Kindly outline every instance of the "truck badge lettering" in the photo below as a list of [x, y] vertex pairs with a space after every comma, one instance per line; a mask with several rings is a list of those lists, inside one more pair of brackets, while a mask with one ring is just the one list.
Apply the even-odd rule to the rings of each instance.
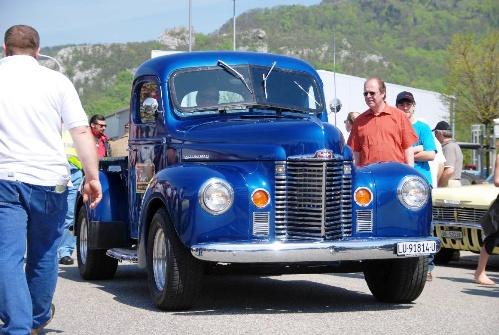
[[187, 154], [183, 156], [183, 159], [187, 160], [192, 159], [210, 159], [210, 156], [207, 154]]

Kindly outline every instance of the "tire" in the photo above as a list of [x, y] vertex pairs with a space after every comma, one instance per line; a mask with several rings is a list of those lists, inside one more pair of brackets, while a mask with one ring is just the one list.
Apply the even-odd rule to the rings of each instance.
[[365, 279], [371, 292], [376, 299], [383, 302], [398, 303], [408, 303], [418, 298], [425, 286], [428, 267], [427, 257], [416, 257], [418, 258], [395, 259], [387, 260], [371, 261], [366, 264], [364, 270]]
[[200, 293], [202, 284], [203, 267], [200, 261], [196, 260], [182, 244], [178, 238], [169, 220], [165, 210], [161, 208], [154, 215], [151, 222], [148, 236], [147, 247], [147, 262], [148, 284], [149, 289], [152, 299], [158, 308], [164, 310], [182, 310], [190, 308]]
[[77, 223], [77, 233], [78, 232], [76, 240], [77, 260], [79, 270], [81, 277], [87, 280], [94, 280], [111, 279], [115, 274], [118, 264], [118, 260], [110, 257], [106, 255], [106, 250], [90, 250], [88, 247], [88, 241], [93, 237], [89, 235], [87, 215], [85, 206], [83, 206], [79, 209], [76, 225]]
[[435, 256], [434, 260], [435, 264], [441, 264], [439, 265], [448, 264], [450, 261], [455, 260], [459, 260], [459, 250], [452, 249], [446, 248], [441, 248], [440, 250]]

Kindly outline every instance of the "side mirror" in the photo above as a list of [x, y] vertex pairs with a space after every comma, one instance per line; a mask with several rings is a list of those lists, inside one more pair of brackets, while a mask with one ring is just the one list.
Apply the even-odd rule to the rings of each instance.
[[337, 98], [334, 98], [330, 103], [329, 105], [330, 109], [331, 112], [336, 114], [337, 113], [341, 110], [342, 105], [341, 101]]
[[147, 98], [146, 98], [142, 104], [141, 111], [140, 110], [141, 118], [141, 122], [144, 123], [150, 122], [154, 122], [157, 114], [158, 108], [159, 107], [158, 102], [155, 98], [149, 97]]
[[158, 103], [156, 99], [151, 97], [149, 97], [144, 100], [143, 105], [144, 113], [149, 114], [153, 114], [153, 115], [157, 112], [158, 108]]

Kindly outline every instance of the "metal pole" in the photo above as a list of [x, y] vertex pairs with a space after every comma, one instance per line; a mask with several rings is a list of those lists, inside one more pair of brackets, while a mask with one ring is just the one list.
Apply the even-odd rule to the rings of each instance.
[[192, 50], [192, 0], [189, 0], [189, 52], [193, 51]]
[[235, 52], [236, 48], [236, 18], [235, 14], [236, 8], [236, 0], [233, 0], [233, 49]]
[[[334, 95], [334, 99], [335, 101], [337, 97], [336, 90], [336, 41], [335, 26], [333, 26], [333, 75]], [[335, 119], [334, 120], [334, 124], [336, 128], [337, 126], [337, 112], [335, 112], [334, 115]]]
[[337, 97], [336, 92], [336, 41], [335, 26], [333, 29], [333, 72], [334, 90], [334, 98], [336, 98]]

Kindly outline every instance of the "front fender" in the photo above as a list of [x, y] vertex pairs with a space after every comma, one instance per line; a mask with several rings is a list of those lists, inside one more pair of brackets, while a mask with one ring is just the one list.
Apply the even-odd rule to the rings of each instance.
[[[247, 202], [238, 199], [247, 199], [247, 191], [243, 175], [237, 168], [229, 166], [210, 166], [199, 164], [180, 165], [165, 169], [157, 173], [151, 181], [144, 195], [140, 217], [139, 234], [139, 260], [145, 255], [149, 226], [152, 216], [159, 206], [163, 206], [166, 210], [176, 233], [183, 245], [188, 247], [214, 235], [224, 235], [223, 231], [229, 232], [233, 239], [242, 239], [247, 238], [247, 226], [244, 217], [248, 215]], [[221, 215], [211, 215], [201, 208], [198, 197], [201, 186], [210, 178], [217, 178], [225, 180], [231, 185], [234, 191], [234, 202], [230, 209]]]
[[[405, 207], [398, 198], [397, 194], [397, 190], [403, 178], [410, 175], [420, 176], [426, 182], [425, 178], [414, 169], [404, 164], [391, 162], [386, 162], [382, 163], [377, 163], [358, 169], [358, 173], [369, 176], [369, 184], [374, 190], [374, 199], [373, 203], [374, 213], [374, 225], [373, 232], [376, 236], [383, 237], [398, 237], [405, 236], [416, 237], [431, 236], [431, 187], [427, 184], [429, 193], [427, 202], [423, 207], [417, 210], [412, 210]], [[355, 182], [355, 186], [359, 187], [359, 182]], [[364, 176], [364, 182], [368, 179]]]

